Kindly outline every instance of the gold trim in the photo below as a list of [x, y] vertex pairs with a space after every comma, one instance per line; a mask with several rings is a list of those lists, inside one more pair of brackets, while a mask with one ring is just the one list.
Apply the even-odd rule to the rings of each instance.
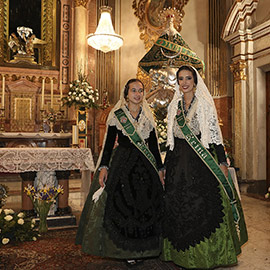
[[89, 0], [74, 0], [74, 6], [77, 7], [82, 6], [86, 8], [88, 1]]
[[[145, 47], [146, 49], [150, 49], [154, 43], [164, 30], [167, 26], [167, 15], [174, 15], [174, 26], [179, 33], [182, 28], [182, 20], [185, 14], [183, 8], [187, 4], [189, 0], [181, 0], [163, 1], [163, 7], [158, 5], [162, 4], [162, 1], [157, 1], [153, 4], [154, 1], [148, 0], [133, 0], [132, 7], [135, 11], [134, 14], [138, 19], [138, 25], [140, 33], [140, 39], [144, 41]], [[151, 21], [151, 14], [153, 17], [154, 21]]]
[[235, 81], [246, 80], [245, 70], [247, 65], [245, 61], [244, 60], [241, 60], [237, 61], [230, 65], [230, 69], [234, 76], [234, 79]]

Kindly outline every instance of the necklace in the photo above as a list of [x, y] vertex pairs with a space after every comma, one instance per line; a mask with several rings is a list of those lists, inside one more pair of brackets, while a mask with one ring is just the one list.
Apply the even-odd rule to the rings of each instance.
[[132, 113], [138, 113], [140, 111], [141, 107], [139, 105], [136, 109], [132, 109], [128, 106], [127, 105], [128, 110]]

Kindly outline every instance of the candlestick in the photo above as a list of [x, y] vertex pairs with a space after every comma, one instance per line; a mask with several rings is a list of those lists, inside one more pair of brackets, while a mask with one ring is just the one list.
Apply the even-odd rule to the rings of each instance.
[[5, 77], [6, 76], [2, 75], [2, 98], [1, 107], [4, 108], [5, 100]]
[[53, 78], [51, 78], [51, 109], [53, 109]]
[[78, 144], [78, 127], [77, 125], [73, 125], [72, 128], [72, 144], [73, 146], [77, 146]]
[[60, 99], [62, 102], [62, 95], [63, 97], [62, 88], [62, 81], [60, 81], [60, 87], [59, 85], [60, 89]]
[[41, 110], [45, 109], [44, 108], [44, 98], [45, 84], [45, 78], [42, 78], [42, 86], [41, 101]]

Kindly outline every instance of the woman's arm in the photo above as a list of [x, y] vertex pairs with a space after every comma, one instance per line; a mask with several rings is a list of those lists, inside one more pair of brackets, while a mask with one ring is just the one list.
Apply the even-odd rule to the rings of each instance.
[[108, 128], [107, 135], [103, 151], [103, 153], [99, 167], [98, 171], [99, 170], [100, 171], [99, 176], [99, 182], [101, 187], [104, 187], [104, 183], [106, 182], [108, 174], [108, 169], [111, 156], [112, 152], [114, 146], [117, 133], [117, 130], [115, 126], [109, 126]]
[[217, 145], [215, 144], [211, 144], [209, 149], [210, 153], [214, 156], [216, 153], [216, 157], [221, 169], [225, 175], [227, 178], [228, 176], [228, 166], [226, 161], [226, 157], [224, 147], [222, 144]]
[[154, 132], [154, 128], [150, 133], [150, 134], [148, 142], [149, 148], [152, 153], [153, 154], [155, 158], [157, 163], [157, 167], [159, 171], [159, 175], [161, 183], [164, 185], [164, 167], [161, 158], [158, 146], [158, 142], [155, 131]]

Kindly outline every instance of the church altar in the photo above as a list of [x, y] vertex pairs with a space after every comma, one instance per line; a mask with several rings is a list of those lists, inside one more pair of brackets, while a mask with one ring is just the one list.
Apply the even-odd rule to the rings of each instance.
[[33, 185], [36, 177], [44, 172], [46, 178], [57, 178], [58, 184], [63, 185], [64, 190], [64, 194], [59, 197], [59, 207], [63, 209], [69, 208], [68, 203], [68, 191], [69, 187], [68, 182], [69, 172], [72, 170], [79, 170], [82, 172], [81, 195], [81, 204], [83, 204], [88, 193], [91, 181], [91, 173], [95, 168], [91, 150], [90, 148], [57, 148], [27, 147], [23, 148], [0, 148], [0, 173], [20, 173], [23, 180], [22, 183], [22, 210], [29, 212], [33, 211], [33, 205], [29, 198], [23, 191], [28, 184]]
[[92, 154], [90, 148], [43, 148], [40, 147], [36, 148], [0, 148], [0, 172], [9, 173], [18, 173], [30, 171], [60, 171], [73, 170], [90, 171], [94, 171], [94, 164]]

